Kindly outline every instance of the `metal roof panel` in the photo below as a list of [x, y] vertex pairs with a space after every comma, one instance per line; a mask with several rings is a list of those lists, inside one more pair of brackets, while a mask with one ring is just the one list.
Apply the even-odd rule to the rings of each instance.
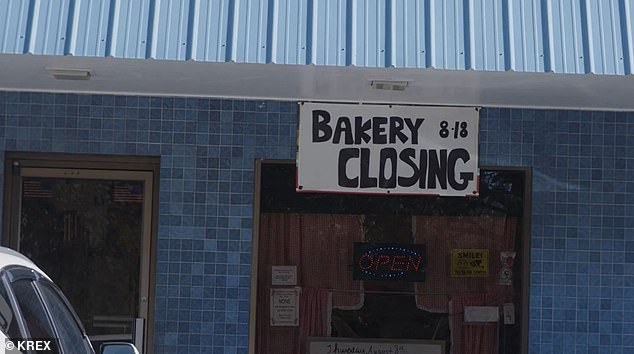
[[109, 32], [105, 55], [121, 58], [139, 59], [148, 57], [148, 35], [151, 4], [153, 0], [114, 0], [109, 13], [108, 32]]
[[390, 40], [392, 44], [391, 55], [391, 64], [396, 67], [413, 68], [422, 67], [426, 67], [426, 39], [425, 32], [428, 21], [425, 16], [425, 12], [426, 8], [425, 4], [415, 0], [392, 1], [391, 17]]
[[410, 68], [450, 70], [505, 71], [619, 75], [631, 74], [634, 63], [633, 20], [634, 0], [454, 0], [116, 0], [2, 0], [0, 4], [0, 53], [9, 54], [66, 55], [169, 60], [215, 62], [263, 63], [303, 65], [353, 66], [376, 68]]
[[233, 25], [230, 46], [230, 56], [227, 61], [251, 63], [266, 63], [267, 54], [267, 25], [269, 20], [268, 15], [269, 13], [267, 4], [274, 4], [278, 1], [270, 2], [262, 0], [233, 0], [232, 22], [232, 27]]
[[64, 55], [66, 52], [66, 48], [68, 40], [67, 35], [72, 35], [68, 29], [67, 25], [70, 17], [69, 10], [69, 6], [70, 0], [36, 0], [30, 3], [31, 8], [28, 12], [29, 16], [27, 20], [31, 25], [29, 29], [30, 33], [28, 42], [26, 52], [33, 54], [50, 55]]
[[67, 54], [79, 56], [105, 56], [108, 33], [108, 23], [110, 16], [110, 1], [106, 0], [75, 0], [70, 9], [70, 16], [72, 28], [69, 30], [70, 35]]
[[309, 0], [280, 0], [272, 3], [273, 7], [269, 7], [269, 16], [271, 16], [268, 27], [270, 40], [268, 44], [269, 48], [270, 56], [267, 62], [287, 64], [307, 64], [307, 54], [308, 24]]
[[190, 0], [153, 0], [153, 12], [150, 12], [150, 22], [152, 34], [149, 57], [153, 59], [182, 60], [187, 60], [188, 32], [188, 25], [190, 10]]
[[27, 34], [27, 28], [29, 4], [29, 0], [8, 0], [6, 1], [0, 1], [0, 53], [15, 54], [19, 54], [24, 52], [25, 42]]
[[354, 12], [347, 16], [353, 5], [362, 6], [376, 2], [378, 0], [358, 1], [353, 1], [349, 3], [344, 0], [312, 0], [313, 4], [311, 13], [312, 15], [312, 31], [311, 50], [312, 56], [309, 64], [345, 66], [350, 64], [347, 58], [347, 34], [355, 35], [358, 29], [348, 28], [348, 20], [355, 16]]
[[194, 13], [198, 15], [193, 17], [191, 39], [191, 59], [199, 61], [203, 61], [222, 62], [226, 60], [227, 46], [227, 24], [229, 20], [228, 16], [230, 4], [230, 0], [203, 0], [195, 2]]

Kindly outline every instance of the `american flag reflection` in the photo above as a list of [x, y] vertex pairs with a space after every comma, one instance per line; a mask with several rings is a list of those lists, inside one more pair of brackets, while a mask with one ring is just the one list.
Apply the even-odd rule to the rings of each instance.
[[52, 182], [39, 180], [24, 180], [23, 184], [23, 188], [22, 192], [24, 197], [37, 198], [52, 198], [54, 194], [53, 193]]
[[117, 183], [113, 185], [113, 202], [124, 202], [143, 203], [143, 187], [142, 183], [134, 183], [136, 184], [128, 183]]

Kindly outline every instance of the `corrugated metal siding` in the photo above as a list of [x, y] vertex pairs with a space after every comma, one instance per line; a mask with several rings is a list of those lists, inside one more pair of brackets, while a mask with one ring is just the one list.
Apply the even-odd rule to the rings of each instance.
[[307, 55], [308, 13], [313, 10], [309, 8], [307, 0], [280, 0], [271, 3], [269, 15], [270, 17], [268, 33], [271, 38], [270, 42], [269, 61], [274, 63], [287, 64], [307, 64]]
[[27, 21], [29, 17], [27, 14], [29, 7], [29, 0], [11, 0], [9, 1], [0, 1], [0, 52], [14, 54], [19, 53], [23, 53], [25, 46]]
[[267, 47], [271, 44], [267, 40], [267, 28], [269, 9], [275, 2], [271, 2], [254, 0], [235, 0], [232, 14], [230, 18], [232, 21], [232, 33], [230, 61], [252, 63], [262, 63], [266, 62]]
[[550, 36], [548, 39], [549, 43], [561, 43], [561, 45], [552, 47], [548, 61], [551, 68], [561, 68], [562, 72], [579, 73], [583, 73], [585, 69], [584, 60], [583, 32], [582, 29], [583, 15], [580, 7], [572, 5], [572, 2], [559, 0], [550, 2], [547, 10], [550, 15], [548, 19], [549, 32]]
[[589, 42], [595, 48], [590, 53], [590, 71], [611, 74], [623, 74], [624, 69], [623, 60], [623, 52], [620, 28], [620, 17], [618, 11], [619, 1], [613, 0], [593, 0], [585, 2], [587, 15], [587, 19], [590, 36]]
[[[347, 46], [348, 22], [354, 14], [348, 16], [349, 9], [347, 0], [312, 0], [312, 17], [312, 35], [310, 44], [312, 48], [311, 53], [310, 63], [320, 65], [331, 65], [342, 66], [349, 65], [346, 52], [348, 50]], [[377, 0], [370, 0], [366, 2], [363, 1], [358, 3], [368, 4], [375, 3]], [[357, 32], [357, 40], [364, 34], [358, 33], [353, 27], [352, 33]]]
[[69, 22], [69, 6], [70, 0], [37, 0], [30, 2], [31, 6], [28, 13], [31, 17], [26, 19], [31, 23], [28, 45], [28, 53], [34, 54], [51, 55], [64, 55], [68, 40], [66, 37], [71, 31], [68, 26]]
[[230, 4], [230, 0], [203, 0], [195, 2], [194, 13], [198, 15], [193, 17], [192, 26], [192, 31], [191, 58], [195, 60], [217, 62], [222, 62], [226, 60], [227, 56], [227, 43], [228, 15]]
[[131, 58], [143, 58], [221, 62], [299, 64], [372, 67], [423, 68], [469, 70], [608, 74], [613, 75], [633, 74], [633, 0], [301, 0], [0, 0], [0, 49], [2, 53], [20, 53]]
[[426, 38], [425, 33], [427, 23], [425, 13], [425, 7], [424, 3], [414, 0], [399, 1], [392, 2], [392, 23], [390, 40], [392, 41], [394, 50], [391, 54], [390, 64], [396, 67], [410, 68], [427, 67], [426, 54]]
[[117, 0], [110, 1], [109, 34], [106, 50], [106, 56], [111, 56], [123, 58], [128, 58], [139, 59], [148, 57], [148, 38], [150, 11], [150, 0]]
[[624, 56], [624, 63], [625, 73], [631, 74], [634, 67], [634, 22], [632, 18], [634, 7], [634, 2], [630, 1], [625, 1], [621, 7], [620, 5], [621, 26], [621, 30], [623, 42]]
[[151, 47], [149, 57], [155, 59], [182, 60], [188, 59], [186, 55], [188, 46], [188, 24], [190, 12], [190, 1], [186, 0], [155, 0], [151, 6], [154, 11], [150, 13], [152, 30]]
[[[504, 70], [509, 67], [505, 61], [512, 56], [505, 42], [505, 33], [508, 28], [506, 25], [508, 12], [505, 11], [502, 2], [493, 0], [484, 0], [480, 1], [472, 1], [469, 5], [468, 13], [472, 14], [468, 17], [469, 25], [468, 47], [466, 50], [468, 57], [468, 67], [478, 70]], [[462, 50], [457, 54], [462, 56]]]
[[507, 2], [508, 8], [504, 15], [508, 30], [507, 64], [509, 69], [522, 72], [541, 72], [545, 71], [544, 61], [543, 30], [541, 21], [542, 7], [541, 2], [530, 0], [518, 0]]
[[76, 0], [70, 10], [72, 17], [70, 36], [69, 49], [68, 54], [79, 56], [105, 56], [107, 43], [110, 5], [110, 1], [106, 0]]

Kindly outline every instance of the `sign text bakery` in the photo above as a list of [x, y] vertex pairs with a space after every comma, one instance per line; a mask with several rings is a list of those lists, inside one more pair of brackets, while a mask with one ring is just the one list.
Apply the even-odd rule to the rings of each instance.
[[458, 108], [403, 106], [321, 104], [305, 103], [300, 105], [300, 119], [298, 161], [298, 191], [321, 191], [357, 193], [435, 194], [440, 195], [477, 195], [478, 155], [478, 112], [473, 108]]

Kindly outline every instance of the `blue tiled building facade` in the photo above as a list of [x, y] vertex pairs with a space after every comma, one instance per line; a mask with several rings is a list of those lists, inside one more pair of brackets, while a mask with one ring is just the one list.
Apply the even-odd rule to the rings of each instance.
[[[0, 152], [18, 151], [160, 156], [160, 208], [157, 250], [154, 349], [155, 353], [248, 353], [255, 159], [294, 159], [296, 150], [297, 102], [169, 97], [152, 97], [22, 92], [0, 92]], [[634, 113], [590, 111], [515, 109], [487, 107], [480, 112], [480, 162], [488, 166], [530, 166], [533, 172], [531, 236], [529, 353], [634, 353], [634, 183]]]

